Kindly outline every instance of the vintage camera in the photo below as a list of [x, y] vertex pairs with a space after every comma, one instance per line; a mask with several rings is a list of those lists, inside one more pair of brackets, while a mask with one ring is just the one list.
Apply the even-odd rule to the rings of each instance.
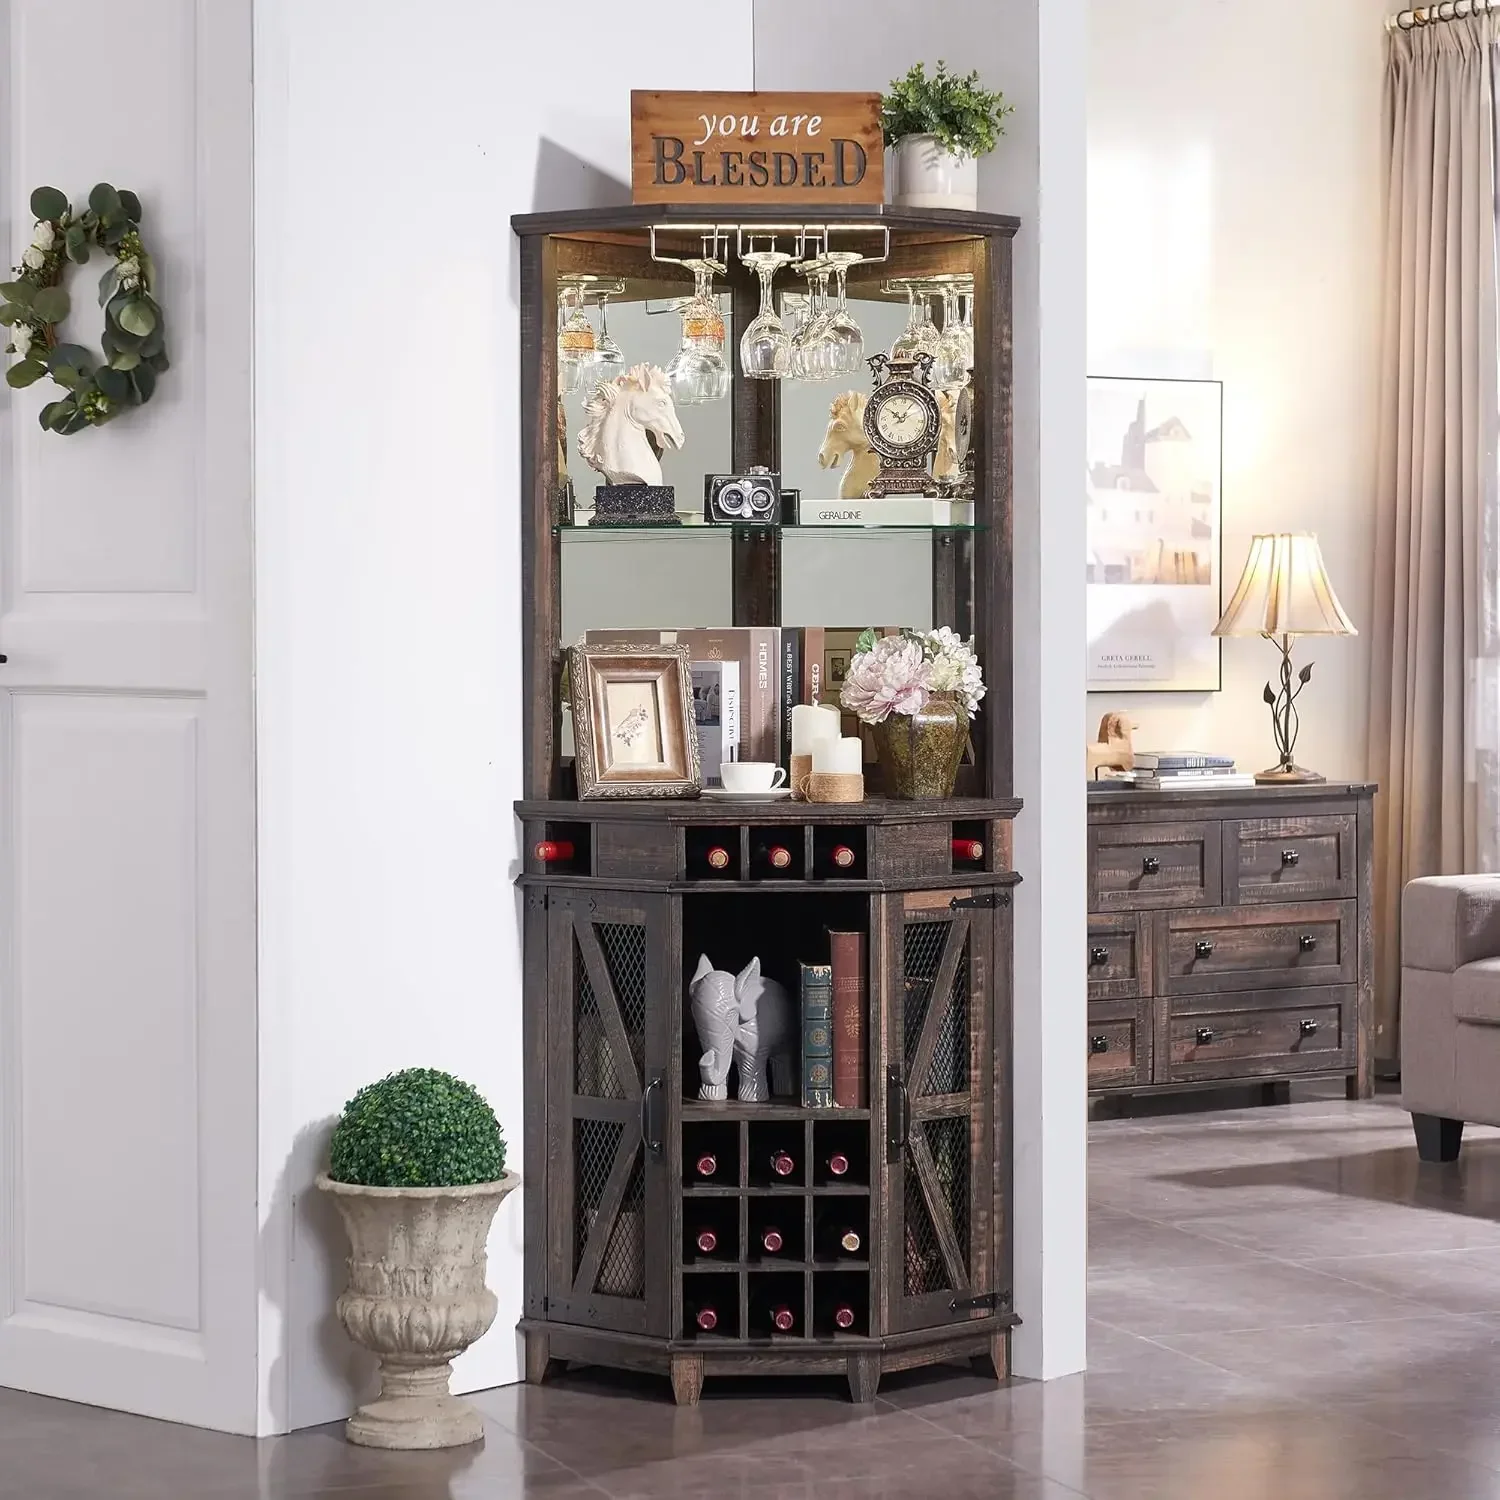
[[778, 524], [782, 518], [780, 479], [779, 475], [762, 466], [752, 466], [747, 473], [740, 475], [709, 475], [705, 477], [705, 517], [708, 522], [738, 524]]

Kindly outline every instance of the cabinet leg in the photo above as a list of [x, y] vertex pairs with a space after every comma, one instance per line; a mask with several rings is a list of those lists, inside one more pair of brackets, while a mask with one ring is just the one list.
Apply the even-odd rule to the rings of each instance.
[[695, 1406], [699, 1403], [704, 1376], [702, 1356], [687, 1354], [673, 1354], [671, 1364], [671, 1378], [675, 1402], [679, 1406]]
[[527, 1330], [524, 1335], [525, 1377], [527, 1384], [542, 1385], [550, 1376], [561, 1372], [562, 1362], [550, 1358], [550, 1343], [547, 1333]]
[[1006, 1332], [1001, 1331], [991, 1335], [989, 1348], [986, 1353], [974, 1356], [972, 1363], [976, 1372], [1002, 1382], [1006, 1380], [1008, 1375], [1008, 1337]]
[[1281, 1105], [1290, 1104], [1290, 1082], [1286, 1080], [1267, 1081], [1261, 1085], [1261, 1104], [1265, 1106]]
[[1452, 1163], [1459, 1158], [1464, 1121], [1417, 1113], [1411, 1115], [1419, 1158], [1422, 1162], [1439, 1163]]
[[856, 1404], [867, 1404], [874, 1401], [877, 1393], [881, 1374], [880, 1358], [877, 1353], [850, 1354], [847, 1361], [847, 1377], [852, 1401]]

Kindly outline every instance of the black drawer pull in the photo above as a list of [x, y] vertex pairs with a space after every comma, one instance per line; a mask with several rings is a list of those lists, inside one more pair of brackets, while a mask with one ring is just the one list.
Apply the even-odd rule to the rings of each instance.
[[1100, 1034], [1095, 1034], [1090, 1037], [1090, 1054], [1096, 1055], [1108, 1053], [1109, 1047], [1107, 1036]]
[[1319, 1028], [1319, 1024], [1316, 1020], [1309, 1018], [1300, 1019], [1299, 1026], [1299, 1030], [1302, 1035], [1306, 1036], [1310, 1036], [1316, 1033]]
[[1109, 950], [1103, 946], [1092, 946], [1089, 951], [1089, 960], [1090, 966], [1101, 966], [1107, 964], [1109, 959]]
[[1143, 874], [1152, 875], [1160, 873], [1160, 861], [1158, 857], [1153, 855], [1143, 856], [1142, 865]]
[[1201, 1027], [1196, 1030], [1196, 1041], [1198, 1045], [1208, 1045], [1212, 1044], [1215, 1038], [1215, 1033], [1211, 1028]]
[[1214, 945], [1211, 940], [1201, 939], [1194, 944], [1194, 950], [1196, 958], [1210, 958], [1214, 951]]
[[1316, 949], [1318, 941], [1315, 935], [1309, 933], [1299, 934], [1298, 941], [1299, 950], [1303, 952], [1309, 952]]
[[1281, 864], [1285, 867], [1294, 867], [1299, 863], [1300, 857], [1300, 852], [1294, 849], [1283, 849], [1280, 856]]

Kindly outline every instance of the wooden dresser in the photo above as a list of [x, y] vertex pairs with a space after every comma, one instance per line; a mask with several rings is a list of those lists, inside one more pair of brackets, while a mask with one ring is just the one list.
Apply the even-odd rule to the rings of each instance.
[[1088, 1055], [1090, 1092], [1139, 1094], [1239, 1081], [1274, 1082], [1317, 1076], [1344, 1076], [1350, 1098], [1372, 1093], [1372, 813], [1373, 785], [1330, 782], [1316, 785], [1171, 792], [1089, 790]]

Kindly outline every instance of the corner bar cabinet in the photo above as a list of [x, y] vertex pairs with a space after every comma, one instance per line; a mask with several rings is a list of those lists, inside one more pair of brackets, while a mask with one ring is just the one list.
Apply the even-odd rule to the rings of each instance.
[[[1010, 1012], [1012, 851], [1011, 704], [1010, 219], [945, 210], [693, 208], [674, 204], [517, 217], [520, 246], [525, 797], [515, 806], [523, 831], [525, 1122], [525, 1335], [527, 1380], [539, 1382], [562, 1363], [603, 1364], [668, 1375], [678, 1403], [695, 1403], [706, 1375], [840, 1373], [856, 1401], [872, 1400], [883, 1372], [967, 1357], [1004, 1376], [1012, 1314]], [[565, 548], [615, 539], [576, 536], [558, 505], [560, 443], [556, 324], [560, 275], [607, 276], [625, 301], [662, 302], [692, 290], [653, 250], [693, 255], [703, 224], [784, 231], [789, 217], [881, 245], [879, 265], [849, 267], [851, 299], [869, 278], [961, 273], [973, 282], [974, 521], [917, 538], [932, 624], [974, 636], [989, 687], [956, 796], [939, 802], [871, 799], [854, 805], [576, 800], [567, 759], [562, 682]], [[857, 1109], [701, 1100], [686, 982], [703, 951], [721, 968], [817, 960], [826, 928], [864, 933], [868, 1099]], [[734, 345], [756, 302], [749, 269], [726, 256], [734, 380], [724, 416], [733, 471], [781, 465], [782, 383], [743, 378]], [[735, 625], [800, 625], [782, 614], [791, 526], [718, 528], [728, 555], [725, 620]], [[664, 550], [684, 545], [681, 532], [632, 535]], [[795, 1165], [783, 1179], [765, 1170], [771, 1155], [784, 1152]], [[780, 869], [758, 859], [769, 840], [788, 852]], [[711, 871], [696, 856], [708, 838], [722, 859]], [[828, 1226], [856, 1251], [829, 1248]]]

